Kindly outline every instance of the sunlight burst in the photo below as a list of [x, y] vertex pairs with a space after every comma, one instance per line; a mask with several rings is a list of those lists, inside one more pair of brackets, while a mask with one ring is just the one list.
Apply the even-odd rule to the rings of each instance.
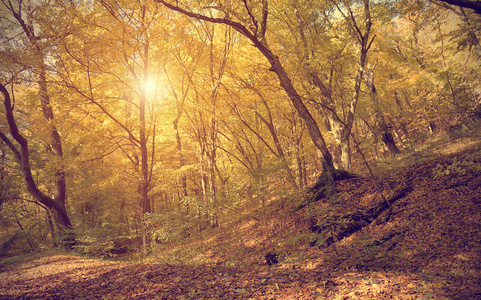
[[151, 78], [148, 78], [144, 81], [143, 86], [144, 91], [147, 98], [153, 98], [155, 95], [157, 91], [157, 83], [155, 79], [150, 77]]

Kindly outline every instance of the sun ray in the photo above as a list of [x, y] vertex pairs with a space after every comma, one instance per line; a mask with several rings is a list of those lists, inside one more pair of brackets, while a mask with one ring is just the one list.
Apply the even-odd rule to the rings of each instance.
[[144, 91], [147, 98], [151, 98], [155, 97], [157, 90], [157, 83], [155, 79], [151, 77], [149, 77], [144, 81], [143, 86]]

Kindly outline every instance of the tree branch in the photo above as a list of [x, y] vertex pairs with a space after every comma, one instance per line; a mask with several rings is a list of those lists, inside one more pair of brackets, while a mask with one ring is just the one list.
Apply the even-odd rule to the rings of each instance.
[[[481, 14], [481, 1], [461, 0], [439, 0], [439, 1], [453, 5], [466, 8], [473, 9], [477, 14]], [[437, 1], [432, 1], [435, 2]]]
[[219, 24], [224, 24], [230, 26], [243, 35], [247, 37], [253, 41], [257, 39], [253, 33], [248, 30], [245, 26], [240, 23], [231, 20], [226, 18], [220, 18], [210, 17], [200, 14], [188, 11], [178, 6], [178, 4], [174, 5], [167, 2], [163, 0], [154, 0], [157, 2], [162, 4], [170, 9], [171, 9], [185, 15], [196, 19]]
[[260, 33], [263, 38], [265, 38], [265, 36], [267, 28], [268, 9], [268, 2], [267, 0], [263, 0], [262, 3], [263, 4], [262, 9], [262, 14], [261, 29], [261, 33]]
[[21, 157], [20, 151], [13, 145], [13, 144], [7, 136], [2, 132], [0, 132], [0, 137], [7, 146], [14, 154], [18, 162], [19, 161], [20, 163]]
[[[0, 83], [0, 92], [3, 94], [7, 120], [9, 125], [11, 135], [20, 145], [20, 150], [14, 147], [13, 148], [17, 150], [12, 149], [13, 144], [8, 140], [7, 144], [19, 159], [19, 163], [21, 167], [23, 176], [28, 190], [36, 200], [50, 208], [58, 209], [62, 209], [61, 204], [49, 197], [43, 194], [37, 187], [30, 169], [28, 142], [21, 134], [18, 129], [13, 113], [10, 95], [4, 85]], [[3, 133], [0, 136], [4, 142], [6, 137]]]
[[258, 22], [252, 13], [249, 7], [248, 8], [247, 0], [243, 0], [244, 6], [250, 18], [252, 23], [255, 27], [254, 35], [257, 35], [259, 25]]

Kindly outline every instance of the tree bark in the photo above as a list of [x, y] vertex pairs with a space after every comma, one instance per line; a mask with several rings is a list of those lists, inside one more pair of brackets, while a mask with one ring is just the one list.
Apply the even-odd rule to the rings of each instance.
[[303, 102], [300, 96], [295, 89], [287, 73], [281, 64], [278, 57], [276, 56], [267, 48], [262, 51], [271, 64], [273, 70], [280, 80], [280, 84], [286, 92], [294, 107], [305, 123], [312, 141], [321, 154], [323, 159], [322, 165], [324, 170], [329, 173], [331, 173], [336, 169], [334, 166], [332, 156], [328, 149], [324, 139], [315, 120], [314, 119]]

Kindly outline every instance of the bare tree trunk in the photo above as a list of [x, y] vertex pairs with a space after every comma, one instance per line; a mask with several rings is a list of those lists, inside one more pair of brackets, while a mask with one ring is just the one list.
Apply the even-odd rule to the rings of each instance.
[[[139, 140], [135, 139], [132, 132], [124, 125], [109, 114], [106, 111], [101, 105], [96, 103], [107, 115], [117, 123], [128, 133], [130, 138], [140, 147], [140, 181], [139, 185], [140, 199], [140, 214], [142, 242], [142, 250], [144, 255], [147, 255], [150, 242], [147, 223], [146, 216], [152, 212], [151, 200], [148, 195], [152, 173], [152, 168], [149, 168], [148, 140], [146, 130], [146, 117], [147, 87], [146, 85], [149, 79], [149, 70], [150, 62], [149, 58], [150, 52], [150, 39], [146, 17], [147, 9], [144, 3], [141, 7], [140, 32], [142, 39], [142, 59], [143, 65], [139, 76], [135, 68], [135, 61], [129, 66], [127, 56], [125, 57], [128, 68], [132, 76], [137, 82], [139, 93], [139, 122], [138, 126], [139, 132]], [[149, 162], [152, 167], [155, 150], [155, 124], [154, 129], [152, 147], [152, 161]], [[91, 98], [90, 101], [95, 102]], [[138, 162], [137, 158], [134, 162]]]
[[[298, 139], [295, 144], [296, 155], [297, 169], [297, 175], [298, 187], [303, 188], [304, 186], [304, 182], [303, 178], [305, 177], [303, 166], [303, 163], [301, 153], [301, 149], [300, 140]], [[297, 183], [296, 186], [297, 188]]]
[[199, 217], [199, 229], [202, 230], [204, 229], [204, 222], [203, 218], [205, 217], [208, 222], [208, 201], [207, 197], [208, 193], [208, 180], [206, 175], [207, 171], [206, 172], [205, 151], [205, 144], [204, 146], [200, 140], [199, 142], [201, 150], [200, 153], [200, 164], [201, 168], [200, 173], [201, 190], [200, 195], [201, 201], [201, 205], [198, 205]]
[[217, 203], [217, 189], [215, 169], [216, 159], [216, 137], [212, 137], [212, 147], [210, 155], [208, 162], [208, 168], [209, 174], [208, 178], [209, 186], [209, 207], [211, 223], [212, 228], [218, 227], [217, 210], [218, 210]]
[[[176, 118], [173, 123], [176, 140], [178, 154], [179, 156], [179, 165], [182, 169], [185, 165], [185, 161], [182, 147], [182, 143], [178, 127], [178, 123], [180, 118], [180, 114], [179, 112]], [[181, 183], [181, 192], [180, 199], [183, 199], [188, 196], [187, 183], [187, 178], [186, 176], [183, 172], [180, 179]], [[189, 206], [188, 202], [186, 205], [186, 212], [188, 215]]]
[[374, 82], [374, 70], [375, 66], [368, 71], [370, 72], [366, 74], [365, 82], [369, 89], [371, 99], [372, 99], [375, 112], [376, 125], [378, 128], [381, 135], [381, 139], [391, 153], [399, 155], [400, 151], [395, 142], [392, 134], [391, 129], [386, 123], [384, 115], [381, 110], [378, 98], [378, 94]]
[[462, 8], [466, 8], [473, 9], [476, 13], [481, 15], [481, 4], [479, 1], [461, 0], [439, 0], [441, 1], [449, 4], [458, 6]]
[[52, 218], [50, 210], [47, 208], [45, 208], [47, 218], [47, 222], [51, 235], [52, 239], [52, 243], [54, 247], [58, 247], [57, 238], [53, 221], [52, 222]]

